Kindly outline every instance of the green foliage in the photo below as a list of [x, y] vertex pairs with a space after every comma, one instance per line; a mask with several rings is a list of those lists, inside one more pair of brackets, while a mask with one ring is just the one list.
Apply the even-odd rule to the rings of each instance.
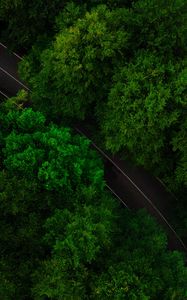
[[0, 274], [2, 271], [3, 277], [1, 283], [0, 294], [4, 293], [5, 299], [24, 299], [24, 295], [29, 295], [30, 285], [30, 274], [37, 264], [39, 259], [43, 254], [44, 251], [41, 246], [41, 237], [42, 211], [45, 211], [47, 196], [46, 198], [44, 193], [42, 198], [41, 193], [38, 189], [36, 182], [30, 182], [24, 178], [19, 180], [16, 176], [12, 178], [5, 170], [0, 173], [0, 227], [4, 229], [0, 234], [0, 250], [2, 263], [0, 266]]
[[[122, 70], [113, 77], [114, 84], [110, 92], [104, 116], [102, 123], [103, 133], [106, 138], [106, 147], [114, 152], [125, 149], [128, 149], [136, 162], [156, 172], [156, 174], [166, 174], [174, 169], [174, 162], [177, 158], [178, 153], [172, 153], [172, 145], [175, 131], [177, 130], [179, 137], [182, 133], [179, 126], [186, 127], [183, 123], [185, 120], [184, 113], [186, 106], [184, 99], [184, 88], [177, 88], [178, 82], [183, 72], [182, 66], [171, 64], [173, 63], [164, 64], [160, 62], [160, 58], [152, 54], [145, 52], [140, 52], [137, 56], [134, 62], [129, 64], [121, 69]], [[177, 149], [185, 151], [180, 142]]]
[[23, 109], [23, 105], [27, 102], [28, 97], [28, 93], [24, 90], [20, 90], [16, 96], [14, 97], [8, 98], [7, 101], [4, 102], [3, 105], [7, 111], [15, 110], [18, 109], [18, 110]]
[[[34, 44], [30, 53], [23, 61], [20, 67], [20, 72], [33, 90], [29, 97], [24, 91], [0, 105], [0, 225], [3, 229], [0, 233], [0, 298], [7, 300], [15, 299], [56, 300], [82, 299], [177, 300], [187, 299], [187, 270], [181, 253], [168, 251], [166, 235], [145, 212], [132, 213], [120, 209], [104, 188], [103, 167], [95, 152], [89, 149], [89, 141], [76, 135], [68, 128], [60, 127], [50, 122], [51, 118], [58, 118], [64, 122], [72, 120], [92, 118], [100, 128], [99, 139], [103, 138], [108, 149], [114, 152], [119, 151], [129, 153], [136, 163], [143, 165], [162, 177], [174, 189], [184, 191], [183, 186], [187, 183], [186, 110], [186, 62], [184, 58], [186, 41], [185, 24], [185, 1], [137, 0], [138, 1], [104, 0], [83, 1], [78, 5], [72, 2], [65, 6], [68, 1], [8, 1], [0, 0], [0, 21], [4, 22], [4, 35], [8, 34], [13, 44], [17, 40], [20, 47], [27, 48]], [[30, 96], [34, 107], [40, 110], [35, 112], [31, 109], [22, 109]], [[54, 31], [56, 31], [55, 40], [51, 42]], [[50, 118], [46, 120], [42, 112]]]
[[[151, 299], [186, 299], [187, 285], [185, 279], [183, 278], [187, 276], [186, 269], [180, 264], [183, 260], [182, 256], [176, 252], [168, 252], [166, 249], [166, 237], [155, 225], [152, 219], [148, 216], [141, 212], [135, 215], [125, 213], [124, 224], [123, 238], [120, 245], [112, 251], [112, 256], [108, 259], [105, 267], [105, 271], [95, 278], [96, 282], [95, 281], [93, 299], [127, 299], [131, 300], [138, 299], [146, 300]], [[176, 277], [175, 269], [177, 269], [180, 275]]]
[[[44, 126], [45, 120], [44, 116], [40, 112], [35, 112], [31, 109], [26, 109], [17, 118], [13, 127], [14, 130], [5, 138], [6, 145], [3, 151], [4, 155], [4, 164], [10, 173], [33, 180], [37, 180], [47, 189], [57, 191], [63, 190], [63, 193], [75, 191], [81, 189], [81, 185], [86, 186], [92, 185], [99, 188], [103, 186], [102, 181], [103, 173], [101, 166], [94, 152], [89, 150], [89, 141], [78, 136], [73, 137], [68, 128], [59, 128], [52, 124]], [[15, 113], [9, 113], [7, 116], [8, 119], [14, 118]]]
[[3, 38], [8, 42], [15, 48], [15, 44], [17, 48], [20, 46], [26, 48], [30, 47], [38, 38], [43, 39], [46, 35], [46, 29], [49, 36], [53, 31], [53, 26], [55, 18], [59, 11], [64, 5], [63, 1], [56, 0], [54, 1], [35, 0], [31, 2], [29, 1], [17, 0], [19, 1], [0, 0], [0, 19], [4, 24], [4, 30], [2, 34]]
[[[122, 254], [126, 257], [126, 262], [116, 263], [111, 261], [105, 274], [104, 272], [97, 280], [94, 297], [93, 299], [122, 299], [124, 298], [130, 300], [147, 300], [160, 298], [170, 300], [171, 299], [181, 300], [186, 299], [186, 282], [181, 278], [184, 271], [183, 267], [181, 268], [182, 257], [178, 253], [168, 254], [165, 256], [161, 256], [160, 260], [164, 265], [164, 275], [162, 270], [157, 270], [155, 262], [151, 262], [142, 257], [140, 253], [134, 253], [126, 252]], [[170, 271], [173, 267], [179, 270], [181, 274], [180, 279], [176, 281], [175, 273]], [[144, 266], [141, 270], [138, 266], [135, 271], [134, 265], [141, 259], [140, 264]]]
[[187, 149], [186, 138], [183, 139], [183, 135], [185, 138], [186, 134], [186, 129], [187, 127], [185, 125], [184, 129], [185, 130], [180, 132], [180, 137], [178, 134], [178, 136], [174, 141], [174, 150], [180, 149], [180, 158], [178, 162], [178, 165], [176, 169], [176, 179], [179, 184], [184, 183], [187, 187], [187, 171], [186, 173], [187, 167]]
[[[63, 209], [67, 208], [72, 209], [78, 205], [86, 201], [90, 203], [98, 197], [98, 194], [102, 192], [104, 186], [102, 164], [93, 151], [89, 149], [89, 141], [78, 136], [73, 136], [69, 129], [65, 128], [60, 128], [52, 124], [46, 124], [45, 117], [39, 112], [35, 112], [31, 109], [27, 109], [14, 111], [11, 105], [11, 109], [7, 114], [6, 110], [9, 106], [1, 106], [1, 135], [3, 148], [0, 178], [0, 226], [5, 229], [0, 233], [0, 251], [3, 258], [0, 272], [2, 272], [2, 287], [0, 293], [4, 293], [5, 299], [25, 299], [26, 294], [29, 298], [31, 285], [31, 274], [36, 268], [40, 260], [45, 259], [45, 252], [50, 250], [48, 244], [44, 243], [42, 237], [44, 233], [43, 225], [49, 215], [51, 215], [55, 209]], [[102, 236], [96, 231], [98, 244]], [[9, 275], [9, 270], [15, 269], [14, 276]]]
[[52, 248], [52, 257], [43, 263], [42, 263], [40, 268], [34, 275], [34, 284], [33, 292], [35, 296], [34, 299], [42, 299], [46, 296], [56, 299], [86, 299], [89, 292], [89, 286], [93, 284], [90, 280], [94, 269], [100, 268], [101, 256], [108, 252], [112, 243], [112, 236], [111, 232], [114, 230], [115, 226], [114, 204], [112, 198], [104, 196], [106, 197], [102, 197], [100, 205], [89, 205], [77, 206], [75, 211], [72, 213], [67, 210], [56, 210], [53, 216], [47, 220], [45, 225], [46, 233], [44, 237], [45, 242]]
[[150, 50], [155, 53], [159, 53], [160, 57], [165, 57], [166, 60], [171, 59], [176, 61], [179, 58], [184, 56], [186, 49], [186, 1], [182, 0], [175, 1], [165, 0], [167, 1], [157, 0], [138, 0], [133, 3], [133, 10], [132, 21], [134, 25], [132, 29], [134, 32], [136, 38], [135, 43], [139, 48], [145, 48]]
[[[41, 72], [34, 74], [29, 83], [32, 90], [32, 99], [37, 108], [47, 113], [55, 115], [59, 114], [69, 118], [74, 117], [83, 119], [86, 113], [89, 114], [89, 109], [92, 104], [101, 106], [110, 85], [110, 79], [113, 73], [113, 69], [115, 65], [120, 63], [120, 60], [124, 57], [128, 47], [128, 34], [123, 27], [124, 19], [128, 13], [126, 9], [110, 11], [106, 6], [100, 6], [90, 13], [86, 12], [85, 17], [78, 20], [71, 26], [62, 30], [57, 36], [52, 48], [44, 51], [41, 57]], [[24, 64], [29, 64], [27, 59], [21, 68], [23, 77], [29, 78], [24, 70]]]
[[[47, 220], [45, 227], [48, 232], [45, 237], [46, 242], [53, 245], [53, 253], [51, 258], [41, 264], [39, 270], [35, 272], [33, 279], [35, 284], [33, 289], [34, 299], [45, 299], [46, 296], [53, 299], [130, 299], [128, 300], [140, 299], [144, 300], [161, 298], [167, 300], [172, 299], [177, 299], [181, 300], [186, 299], [187, 285], [186, 283], [187, 273], [183, 263], [183, 257], [177, 252], [168, 252], [166, 249], [166, 236], [155, 224], [151, 218], [143, 212], [134, 215], [126, 210], [126, 214], [121, 214], [122, 220], [118, 218], [116, 219], [120, 224], [120, 229], [113, 223], [112, 227], [113, 231], [113, 240], [116, 243], [106, 243], [107, 247], [98, 252], [98, 246], [94, 243], [94, 248], [91, 242], [96, 241], [98, 236], [97, 234], [92, 235], [90, 229], [96, 228], [100, 224], [93, 222], [99, 211], [102, 212], [102, 208], [91, 208], [91, 216], [88, 211], [90, 207], [84, 207], [84, 210], [78, 212], [73, 216], [67, 211], [57, 211], [53, 217]], [[101, 219], [103, 225], [107, 220], [105, 213], [105, 220]], [[66, 218], [70, 218], [66, 226], [65, 227]], [[104, 235], [106, 239], [109, 232]], [[90, 253], [92, 258], [90, 262]]]
[[122, 5], [113, 6], [99, 5], [86, 12], [86, 6], [77, 6], [73, 4], [68, 4], [58, 17], [57, 22], [58, 32], [53, 43], [39, 55], [38, 64], [34, 59], [34, 50], [22, 63], [20, 68], [23, 78], [29, 82], [32, 92], [33, 105], [47, 115], [63, 117], [64, 121], [83, 119], [94, 120], [100, 129], [98, 139], [105, 141], [106, 148], [115, 152], [120, 151], [128, 153], [135, 162], [144, 166], [163, 179], [168, 186], [176, 191], [183, 187], [185, 183], [186, 165], [185, 161], [186, 151], [182, 141], [186, 129], [185, 120], [186, 103], [185, 90], [186, 74], [185, 47], [186, 43], [185, 12], [185, 0], [175, 1], [139, 0]]
[[75, 7], [75, 4], [80, 7], [83, 6], [89, 10], [93, 7], [103, 3], [108, 5], [112, 8], [118, 5], [122, 6], [126, 5], [131, 7], [131, 0], [86, 0], [81, 1], [77, 0], [71, 1], [66, 0], [62, 1], [58, 0], [53, 1], [35, 0], [31, 1], [19, 0], [12, 1], [8, 0], [0, 0], [0, 21], [2, 25], [1, 28], [1, 35], [4, 40], [10, 44], [12, 48], [17, 48], [21, 47], [22, 51], [24, 47], [27, 51], [31, 46], [37, 42], [45, 44], [45, 41], [50, 41], [56, 29], [55, 26], [55, 20], [59, 13], [61, 14], [67, 3], [71, 7]]
[[0, 234], [0, 250], [1, 256], [0, 267], [1, 285], [0, 292], [6, 300], [27, 298], [34, 299], [100, 299], [157, 299], [161, 297], [167, 300], [171, 299], [184, 300], [186, 291], [187, 272], [184, 266], [182, 255], [176, 252], [170, 252], [166, 250], [167, 241], [164, 233], [146, 213], [135, 214], [119, 209], [117, 203], [104, 189], [103, 171], [101, 162], [93, 151], [89, 149], [89, 141], [72, 134], [68, 128], [61, 128], [51, 123], [47, 123], [42, 113], [27, 109], [6, 112], [7, 107], [2, 106], [1, 114], [3, 149], [2, 158], [3, 162], [0, 174], [0, 225], [3, 230]]
[[11, 280], [11, 273], [12, 271], [9, 265], [7, 265], [7, 263], [5, 259], [2, 259], [0, 262], [0, 283], [1, 281], [0, 290], [0, 298], [5, 300], [9, 300], [12, 299], [12, 296], [15, 295], [16, 286], [15, 285]]
[[98, 254], [106, 248], [107, 250], [111, 244], [111, 238], [110, 234], [114, 226], [113, 224], [114, 218], [110, 209], [111, 203], [110, 205], [111, 198], [107, 198], [108, 203], [107, 207], [103, 198], [101, 204], [93, 206], [94, 205], [89, 205], [77, 206], [76, 210], [72, 214], [67, 210], [62, 211], [58, 210], [55, 213], [50, 219], [48, 219], [45, 225], [46, 231], [48, 232], [44, 238], [47, 244], [51, 245], [54, 253], [59, 256], [63, 255], [67, 257], [68, 264], [75, 268], [84, 263], [90, 263], [95, 260]]

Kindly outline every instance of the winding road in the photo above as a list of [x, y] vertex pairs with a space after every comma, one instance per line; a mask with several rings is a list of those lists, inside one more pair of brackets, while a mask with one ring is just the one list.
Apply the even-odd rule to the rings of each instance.
[[[187, 248], [169, 221], [168, 213], [171, 207], [171, 201], [172, 195], [168, 193], [160, 181], [144, 170], [144, 169], [132, 166], [126, 161], [120, 159], [116, 156], [112, 156], [101, 149], [95, 144], [89, 132], [85, 130], [84, 125], [80, 125], [75, 128], [75, 131], [89, 138], [92, 142], [92, 146], [100, 153], [104, 160], [105, 166], [105, 178], [107, 187], [124, 205], [130, 209], [135, 209], [146, 208], [147, 211], [156, 218], [159, 223], [164, 227], [167, 233], [169, 242], [169, 249], [176, 249], [187, 253]], [[15, 96], [20, 89], [24, 89], [30, 91], [28, 87], [19, 79], [18, 72], [18, 63], [22, 58], [15, 53], [9, 52], [6, 46], [0, 43], [0, 95], [5, 98], [12, 96]]]

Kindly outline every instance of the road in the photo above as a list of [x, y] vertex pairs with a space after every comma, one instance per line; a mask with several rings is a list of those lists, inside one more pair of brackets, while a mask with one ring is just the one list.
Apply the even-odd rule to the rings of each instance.
[[[156, 218], [159, 223], [164, 227], [168, 235], [170, 249], [175, 249], [183, 251], [187, 253], [187, 248], [172, 226], [169, 221], [168, 214], [170, 208], [171, 198], [172, 196], [168, 193], [160, 182], [143, 169], [131, 165], [126, 161], [122, 160], [117, 156], [112, 156], [108, 154], [101, 149], [92, 141], [92, 146], [103, 156], [105, 163], [105, 179], [109, 190], [127, 207], [131, 209], [135, 209], [146, 208], [147, 211]], [[13, 53], [9, 53], [4, 45], [0, 44], [0, 93], [6, 97], [13, 96], [22, 88], [29, 90], [27, 86], [22, 82], [20, 81], [17, 70], [17, 65], [21, 58]], [[90, 135], [80, 124], [76, 129], [77, 132], [86, 136], [91, 139]]]
[[12, 53], [9, 53], [7, 49], [4, 45], [0, 43], [0, 93], [6, 97], [7, 96], [15, 96], [20, 89], [21, 88], [28, 90], [28, 87], [19, 79], [18, 72], [18, 64], [22, 58]]

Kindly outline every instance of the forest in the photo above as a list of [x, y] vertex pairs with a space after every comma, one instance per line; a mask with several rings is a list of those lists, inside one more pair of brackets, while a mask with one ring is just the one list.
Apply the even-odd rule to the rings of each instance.
[[0, 0], [0, 39], [11, 49], [24, 57], [19, 66], [20, 78], [27, 84], [32, 92], [19, 91], [18, 95], [7, 100], [0, 98], [0, 300], [122, 300], [187, 300], [187, 254], [169, 249], [167, 233], [146, 210], [134, 211], [125, 208], [106, 188], [103, 161], [90, 144], [89, 140], [77, 134], [73, 128], [79, 122], [88, 126], [100, 147], [129, 161], [134, 165], [141, 166], [160, 179], [175, 198], [173, 205], [174, 224], [183, 240], [187, 241], [187, 66], [187, 4], [185, 0], [84, 0], [80, 1], [38, 0]]

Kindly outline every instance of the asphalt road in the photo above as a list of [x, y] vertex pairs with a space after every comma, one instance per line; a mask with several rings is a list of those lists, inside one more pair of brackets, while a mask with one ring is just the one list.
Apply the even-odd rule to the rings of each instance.
[[[105, 179], [109, 189], [117, 198], [121, 200], [124, 205], [131, 209], [135, 209], [146, 208], [149, 213], [152, 214], [165, 229], [167, 231], [169, 240], [169, 249], [176, 249], [187, 252], [187, 248], [186, 247], [169, 222], [168, 213], [170, 209], [171, 198], [172, 196], [168, 193], [160, 182], [143, 169], [132, 166], [126, 161], [122, 161], [116, 156], [112, 156], [102, 151], [93, 141], [92, 146], [97, 149], [104, 159], [105, 163]], [[21, 88], [28, 89], [23, 82], [20, 81], [17, 70], [17, 65], [21, 58], [12, 53], [8, 53], [7, 49], [0, 43], [0, 93], [6, 96], [14, 96]], [[89, 133], [84, 128], [80, 127], [76, 129], [82, 134], [90, 138]]]
[[21, 58], [9, 52], [8, 51], [3, 44], [0, 43], [0, 93], [2, 93], [10, 97], [11, 96], [15, 96], [20, 89], [22, 88], [28, 90], [26, 86], [19, 78], [17, 68], [18, 70], [18, 63], [20, 62]]

